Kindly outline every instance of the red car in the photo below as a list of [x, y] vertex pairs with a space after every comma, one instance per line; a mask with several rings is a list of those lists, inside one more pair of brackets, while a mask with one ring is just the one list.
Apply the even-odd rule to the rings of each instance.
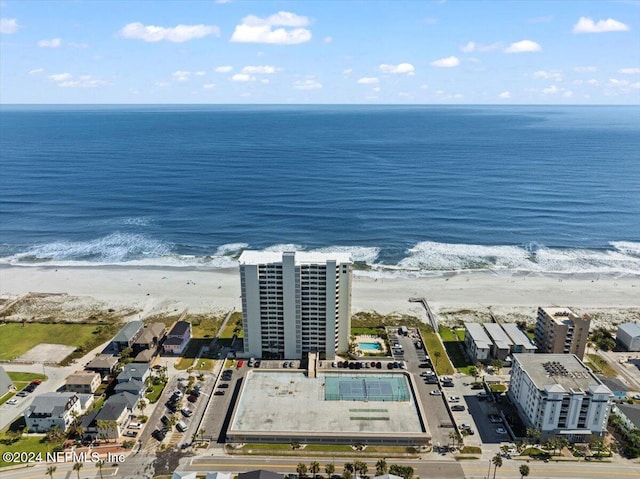
[[243, 366], [244, 362], [243, 360], [238, 360], [237, 364], [237, 368], [241, 368]]
[[36, 386], [41, 384], [42, 382], [43, 381], [37, 379], [32, 381], [31, 380], [31, 384], [36, 385]]

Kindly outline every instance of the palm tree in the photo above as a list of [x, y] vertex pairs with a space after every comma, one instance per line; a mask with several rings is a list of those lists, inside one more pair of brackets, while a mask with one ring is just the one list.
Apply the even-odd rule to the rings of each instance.
[[53, 478], [53, 475], [57, 468], [56, 466], [49, 466], [46, 471], [46, 474], [50, 476], [50, 478]]
[[344, 464], [344, 470], [343, 478], [347, 479], [347, 478], [344, 474], [349, 474], [349, 478], [352, 476], [355, 470], [354, 464], [350, 462]]
[[441, 356], [441, 352], [438, 350], [437, 349], [434, 353], [434, 355], [436, 359], [435, 365], [437, 369], [438, 364], [438, 360]]
[[96, 466], [97, 468], [98, 466], [101, 479], [103, 479], [103, 476], [102, 469], [104, 465], [104, 460], [101, 460], [95, 463]]
[[331, 479], [335, 472], [335, 466], [333, 463], [329, 463], [325, 465], [325, 471], [327, 475], [328, 478]]
[[494, 466], [494, 472], [493, 479], [495, 479], [496, 474], [497, 470], [498, 467], [502, 467], [503, 463], [501, 455], [498, 453], [492, 458], [492, 462]]
[[451, 439], [451, 443], [453, 444], [453, 442], [458, 440], [458, 433], [455, 431], [451, 431], [449, 434], [449, 439]]
[[382, 475], [386, 474], [388, 470], [388, 466], [385, 458], [378, 460], [376, 464], [376, 475]]
[[80, 470], [83, 466], [83, 463], [79, 462], [75, 462], [73, 466], [73, 470], [77, 472], [77, 475], [78, 479], [80, 479]]
[[311, 463], [309, 467], [309, 471], [314, 478], [317, 476], [320, 470], [320, 466], [318, 462], [316, 461], [311, 462]]
[[357, 476], [358, 472], [361, 477], [366, 477], [368, 471], [368, 467], [366, 463], [363, 461], [355, 461], [354, 466], [354, 468]]
[[522, 479], [530, 474], [530, 469], [528, 465], [525, 464], [520, 466], [519, 471], [521, 475], [521, 479]]
[[300, 477], [306, 477], [307, 469], [307, 468], [306, 464], [302, 463], [298, 463], [297, 468], [297, 472]]

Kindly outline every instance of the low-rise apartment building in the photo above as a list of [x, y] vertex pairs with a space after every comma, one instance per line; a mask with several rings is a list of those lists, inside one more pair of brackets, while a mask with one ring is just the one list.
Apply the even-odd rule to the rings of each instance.
[[526, 427], [540, 430], [542, 440], [560, 435], [572, 442], [588, 442], [592, 435], [601, 436], [605, 433], [613, 396], [612, 392], [573, 354], [514, 354], [510, 386], [508, 393]]
[[90, 371], [78, 371], [68, 377], [65, 386], [65, 390], [69, 392], [74, 392], [84, 394], [92, 394], [97, 390], [101, 383], [101, 378], [100, 374]]
[[579, 359], [583, 358], [587, 343], [590, 324], [591, 320], [589, 316], [579, 316], [568, 308], [546, 307], [539, 307], [538, 309], [535, 333], [535, 341], [539, 352], [557, 354], [575, 354]]

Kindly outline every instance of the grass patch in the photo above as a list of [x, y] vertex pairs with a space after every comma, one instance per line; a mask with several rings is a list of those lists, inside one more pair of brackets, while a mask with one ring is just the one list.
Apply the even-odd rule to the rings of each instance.
[[18, 372], [7, 372], [8, 375], [14, 383], [17, 382], [24, 382], [28, 383], [34, 380], [46, 381], [48, 378], [46, 375], [38, 373]]
[[[443, 347], [436, 333], [429, 331], [421, 331], [424, 342], [426, 348], [438, 375], [450, 375], [455, 373], [455, 370], [449, 359], [447, 353]], [[438, 358], [436, 353], [440, 353]]]
[[385, 332], [383, 328], [360, 327], [351, 327], [351, 335], [356, 336], [361, 335], [365, 335], [380, 336]]
[[551, 457], [551, 455], [547, 452], [534, 447], [529, 447], [524, 450], [521, 454], [522, 455], [527, 455], [531, 457]]
[[499, 393], [506, 392], [507, 390], [507, 386], [502, 384], [490, 384], [489, 387], [491, 391], [495, 393]]
[[609, 364], [605, 359], [596, 354], [588, 354], [589, 359], [590, 359], [592, 364], [596, 366], [597, 369], [606, 377], [616, 377], [617, 375], [615, 371]]
[[206, 358], [199, 358], [194, 368], [194, 371], [212, 371], [215, 363], [215, 360]]
[[159, 399], [167, 383], [160, 383], [158, 384], [154, 384], [150, 385], [151, 391], [146, 391], [145, 396], [149, 402], [152, 404], [156, 403]]
[[242, 313], [235, 311], [230, 317], [225, 327], [222, 331], [219, 336], [222, 339], [233, 339], [234, 333], [239, 338], [243, 338]]
[[191, 358], [183, 357], [173, 366], [178, 370], [185, 370], [189, 368], [193, 365], [194, 361], [194, 358]]
[[192, 328], [192, 338], [203, 338], [211, 340], [217, 335], [220, 327], [224, 319], [224, 316], [217, 315], [199, 314], [194, 315], [188, 314], [186, 320], [191, 322]]
[[38, 344], [45, 343], [61, 344], [75, 347], [76, 351], [67, 358], [65, 362], [80, 356], [106, 341], [115, 335], [119, 325], [115, 324], [39, 323], [29, 323], [23, 328], [21, 323], [6, 323], [1, 327], [0, 342], [0, 360], [11, 360], [25, 353]]
[[15, 394], [14, 392], [7, 392], [6, 394], [1, 397], [0, 398], [0, 405], [4, 404], [7, 401], [12, 398]]
[[[473, 366], [473, 364], [469, 364], [466, 359], [463, 351], [463, 347], [457, 331], [445, 327], [441, 327], [439, 330], [440, 337], [442, 338], [446, 351], [455, 368], [460, 372], [469, 375], [469, 368]], [[463, 335], [464, 337], [464, 330]]]
[[181, 312], [177, 312], [174, 314], [163, 314], [163, 313], [150, 316], [146, 317], [143, 321], [146, 326], [158, 322], [163, 323], [167, 328], [167, 330], [177, 321], [181, 315]]
[[475, 446], [464, 446], [464, 447], [460, 449], [460, 453], [465, 454], [481, 454], [482, 452], [481, 447]]

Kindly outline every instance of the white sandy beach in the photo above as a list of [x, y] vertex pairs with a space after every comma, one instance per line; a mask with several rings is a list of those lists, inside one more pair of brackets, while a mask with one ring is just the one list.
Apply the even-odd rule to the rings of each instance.
[[[407, 301], [411, 297], [426, 297], [435, 313], [463, 309], [486, 312], [490, 310], [507, 318], [512, 312], [533, 318], [538, 305], [574, 306], [580, 313], [611, 312], [601, 316], [606, 323], [640, 319], [640, 277], [607, 278], [498, 275], [486, 272], [477, 272], [426, 278], [375, 278], [354, 274], [352, 293], [352, 312], [375, 311], [383, 314], [402, 313], [426, 317], [421, 305]], [[226, 312], [234, 308], [240, 310], [240, 283], [238, 269], [210, 270], [116, 266], [84, 267], [31, 267], [1, 266], [0, 271], [0, 296], [5, 299], [12, 299], [28, 293], [65, 293], [71, 296], [90, 297], [115, 307], [130, 307], [141, 311], [141, 316], [189, 308], [192, 313]]]

